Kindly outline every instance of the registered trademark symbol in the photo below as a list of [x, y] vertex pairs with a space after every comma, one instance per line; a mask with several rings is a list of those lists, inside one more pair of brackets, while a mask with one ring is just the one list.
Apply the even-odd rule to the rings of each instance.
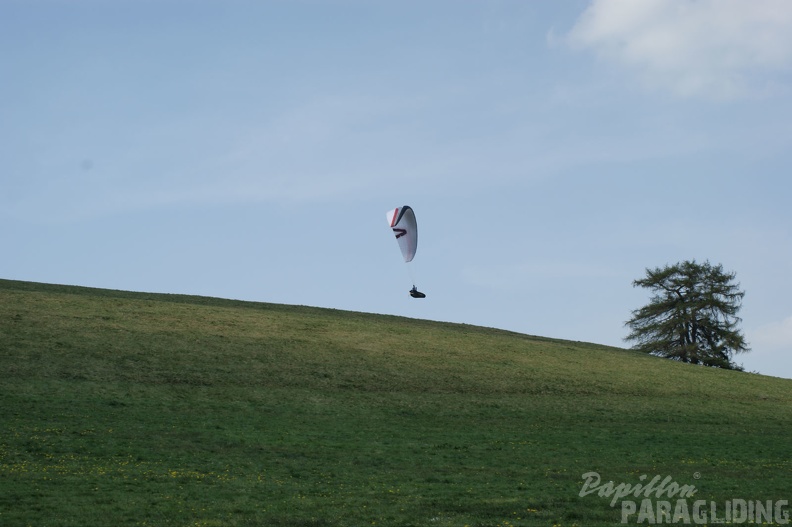
[[699, 472], [694, 472], [693, 476], [696, 480], [700, 479], [701, 475]]

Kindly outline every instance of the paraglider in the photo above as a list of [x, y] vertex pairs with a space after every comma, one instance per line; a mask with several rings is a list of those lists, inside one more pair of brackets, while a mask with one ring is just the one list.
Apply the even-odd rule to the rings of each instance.
[[[417, 223], [413, 209], [406, 205], [387, 212], [387, 219], [399, 245], [405, 263], [409, 264], [413, 259], [415, 255], [417, 247]], [[414, 298], [424, 298], [427, 296], [418, 290], [413, 277], [413, 287], [409, 292], [410, 296]]]
[[416, 286], [412, 286], [414, 287], [409, 291], [410, 296], [414, 298], [425, 298], [426, 296], [425, 294], [419, 291], [418, 291]]

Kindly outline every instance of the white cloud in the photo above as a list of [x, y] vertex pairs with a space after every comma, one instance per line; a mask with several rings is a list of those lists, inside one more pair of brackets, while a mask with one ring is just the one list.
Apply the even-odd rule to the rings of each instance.
[[634, 2], [615, 0], [594, 0], [582, 15], [567, 36], [567, 42], [575, 49], [590, 49], [606, 60], [637, 71], [647, 86], [670, 91], [678, 96], [729, 99], [751, 96], [771, 89], [775, 76], [786, 72], [792, 64], [792, 3], [784, 0], [645, 0]]

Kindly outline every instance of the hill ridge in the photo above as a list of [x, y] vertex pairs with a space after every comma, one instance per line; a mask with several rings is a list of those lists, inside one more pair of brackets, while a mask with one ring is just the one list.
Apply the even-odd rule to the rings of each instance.
[[788, 497], [788, 431], [792, 422], [792, 380], [686, 365], [618, 348], [532, 336], [493, 328], [323, 308], [0, 280], [0, 441], [0, 525], [334, 525], [550, 526], [621, 525], [620, 509], [595, 495], [581, 496], [582, 475], [594, 471], [606, 480], [637, 484], [639, 474], [671, 475], [681, 484], [695, 484], [702, 499], [722, 502], [734, 499], [780, 500]]

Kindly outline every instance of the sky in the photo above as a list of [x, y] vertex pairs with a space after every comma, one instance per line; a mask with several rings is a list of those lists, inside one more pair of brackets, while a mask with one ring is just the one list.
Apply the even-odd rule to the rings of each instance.
[[[631, 286], [649, 269], [692, 259], [723, 265], [745, 291], [739, 324], [752, 351], [734, 357], [748, 371], [792, 379], [792, 2], [777, 0], [524, 1], [520, 0], [0, 0], [0, 276], [5, 279], [314, 306], [493, 327], [533, 335], [627, 347], [625, 321], [651, 298], [649, 291]], [[386, 211], [409, 204], [418, 217], [419, 241], [416, 259], [406, 266], [386, 219]], [[416, 301], [407, 294], [414, 280], [428, 298]]]

